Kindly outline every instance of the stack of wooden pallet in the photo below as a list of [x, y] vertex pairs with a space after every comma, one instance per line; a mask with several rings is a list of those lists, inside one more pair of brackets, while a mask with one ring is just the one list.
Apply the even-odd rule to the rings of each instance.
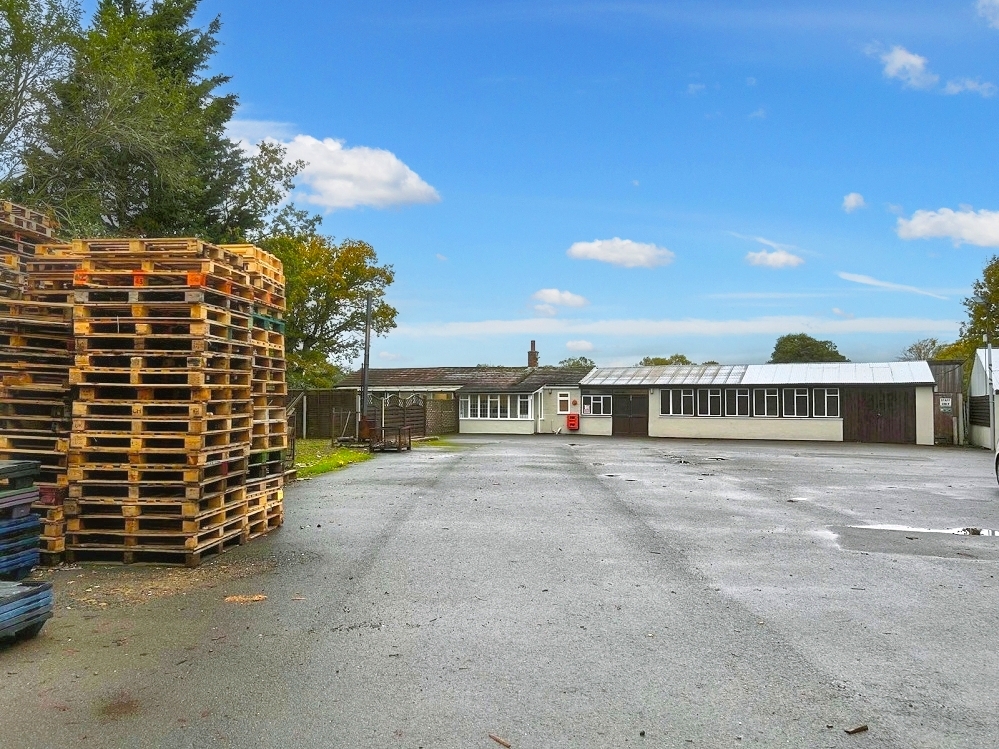
[[73, 346], [71, 293], [74, 264], [63, 262], [50, 266], [40, 254], [43, 243], [53, 241], [55, 224], [43, 215], [8, 202], [0, 202], [0, 390], [0, 460], [39, 461], [42, 469], [38, 480], [40, 495], [35, 507], [43, 523], [42, 552], [45, 562], [58, 562], [64, 547], [62, 503], [66, 491], [67, 445], [70, 427], [70, 388], [68, 378]]
[[32, 461], [0, 461], [0, 579], [18, 580], [28, 575], [41, 559], [39, 554], [41, 527], [38, 516], [31, 513], [31, 508], [38, 500], [38, 488], [32, 484], [38, 473], [39, 463]]
[[79, 258], [73, 311], [77, 358], [69, 376], [76, 390], [69, 450], [69, 498], [66, 502], [68, 557], [72, 560], [199, 562], [202, 557], [249, 538], [246, 479], [253, 418], [251, 395], [253, 294], [240, 255], [197, 240], [79, 240], [63, 250]]
[[284, 452], [288, 445], [287, 423], [285, 406], [286, 400], [284, 316], [286, 305], [283, 267], [280, 260], [253, 245], [227, 245], [223, 247], [239, 255], [248, 274], [253, 298], [251, 341], [253, 348], [253, 359], [251, 383], [253, 415], [252, 434], [246, 482], [250, 538], [260, 535], [283, 524]]

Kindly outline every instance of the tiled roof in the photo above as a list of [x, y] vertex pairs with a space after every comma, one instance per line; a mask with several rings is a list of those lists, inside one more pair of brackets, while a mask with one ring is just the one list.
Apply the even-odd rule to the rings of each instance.
[[[532, 392], [546, 385], [564, 385], [577, 384], [590, 369], [547, 367], [532, 368], [522, 367], [434, 367], [424, 368], [369, 369], [369, 386], [370, 390], [416, 387], [423, 388], [460, 389], [477, 392]], [[360, 388], [362, 383], [361, 369], [349, 374], [338, 384], [337, 388]]]

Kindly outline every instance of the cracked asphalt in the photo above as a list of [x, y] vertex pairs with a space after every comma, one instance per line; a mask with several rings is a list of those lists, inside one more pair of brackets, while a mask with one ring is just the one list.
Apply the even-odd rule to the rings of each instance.
[[[37, 639], [0, 650], [0, 744], [6, 749], [45, 747], [484, 747], [539, 747], [995, 747], [999, 685], [999, 537], [927, 533], [925, 529], [999, 528], [999, 496], [989, 454], [980, 450], [900, 446], [556, 437], [467, 437], [373, 460], [288, 488], [285, 527], [192, 571], [84, 566], [39, 574], [55, 582], [58, 612]], [[253, 604], [225, 602], [232, 595], [267, 597]]]

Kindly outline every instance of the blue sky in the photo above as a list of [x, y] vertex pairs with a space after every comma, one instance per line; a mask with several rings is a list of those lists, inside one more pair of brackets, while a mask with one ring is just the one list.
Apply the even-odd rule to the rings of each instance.
[[929, 336], [952, 341], [965, 314], [960, 303], [999, 243], [999, 117], [999, 0], [783, 2], [529, 2], [202, 0], [201, 19], [222, 15], [222, 47], [214, 62], [242, 99], [234, 136], [279, 139], [312, 165], [300, 180], [295, 202], [323, 213], [326, 233], [369, 241], [397, 273], [389, 298], [399, 311], [398, 329], [372, 346], [375, 366], [522, 364], [532, 337], [547, 364], [581, 353], [604, 365], [631, 365], [643, 356], [682, 352], [696, 361], [765, 362], [779, 334], [802, 331], [833, 340], [854, 361], [893, 359], [909, 342]]

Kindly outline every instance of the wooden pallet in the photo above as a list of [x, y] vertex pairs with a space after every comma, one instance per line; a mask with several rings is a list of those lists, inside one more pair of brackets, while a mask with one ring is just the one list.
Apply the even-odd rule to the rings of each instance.
[[205, 559], [221, 553], [237, 545], [241, 545], [249, 539], [246, 530], [207, 544], [203, 547], [193, 551], [170, 549], [159, 547], [148, 547], [131, 546], [127, 548], [115, 545], [109, 546], [92, 545], [72, 547], [68, 547], [65, 554], [66, 560], [71, 563], [84, 562], [95, 562], [107, 564], [146, 564], [167, 565], [182, 564], [188, 567], [197, 567]]

